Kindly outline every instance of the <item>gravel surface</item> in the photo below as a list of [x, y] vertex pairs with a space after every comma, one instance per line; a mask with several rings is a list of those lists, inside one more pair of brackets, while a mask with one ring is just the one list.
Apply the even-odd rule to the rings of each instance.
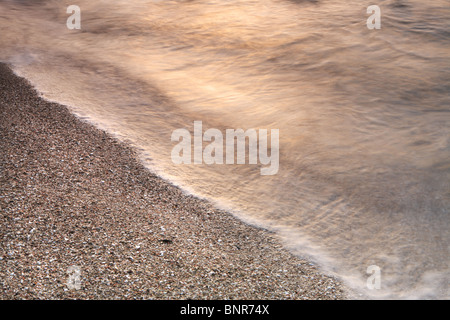
[[216, 209], [207, 202], [188, 195], [145, 169], [132, 148], [91, 125], [76, 118], [66, 107], [42, 100], [26, 81], [14, 75], [6, 65], [0, 65], [0, 299], [345, 299], [343, 287], [336, 279], [323, 274], [313, 265], [292, 255], [284, 249], [275, 234], [245, 224], [226, 212]]

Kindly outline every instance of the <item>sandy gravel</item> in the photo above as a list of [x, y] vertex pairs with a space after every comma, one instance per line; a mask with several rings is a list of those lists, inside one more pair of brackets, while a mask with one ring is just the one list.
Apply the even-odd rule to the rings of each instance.
[[[177, 188], [157, 177], [143, 167], [132, 149], [89, 124], [79, 120], [63, 106], [42, 100], [26, 81], [13, 75], [6, 65], [0, 66], [0, 299], [341, 299], [345, 297], [343, 288], [338, 281], [320, 273], [314, 265], [293, 256], [282, 247], [275, 234], [246, 225], [227, 213], [216, 209], [206, 202], [185, 194]], [[80, 288], [68, 284], [68, 279], [76, 279], [76, 273], [69, 275], [68, 270], [72, 265], [80, 268]]]

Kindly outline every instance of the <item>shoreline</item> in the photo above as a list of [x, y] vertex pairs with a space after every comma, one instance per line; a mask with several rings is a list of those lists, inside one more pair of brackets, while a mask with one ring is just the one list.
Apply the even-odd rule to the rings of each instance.
[[[246, 224], [227, 212], [214, 208], [211, 203], [187, 194], [144, 167], [133, 148], [78, 118], [65, 106], [43, 100], [25, 79], [17, 77], [5, 64], [0, 63], [0, 206], [1, 213], [0, 248], [0, 299], [262, 299], [347, 299], [343, 284], [333, 277], [323, 274], [316, 266], [289, 253], [274, 233]], [[68, 271], [71, 266], [79, 267], [81, 283], [79, 291], [67, 287]]]

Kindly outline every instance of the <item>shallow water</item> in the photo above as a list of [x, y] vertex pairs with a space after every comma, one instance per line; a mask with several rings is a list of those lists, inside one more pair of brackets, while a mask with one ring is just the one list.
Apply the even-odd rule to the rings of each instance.
[[[66, 26], [68, 1], [0, 1], [0, 60], [11, 63], [17, 73], [29, 79], [46, 98], [68, 105], [79, 115], [137, 146], [149, 168], [191, 192], [210, 199], [248, 222], [277, 231], [287, 247], [300, 256], [315, 260], [325, 271], [338, 275], [352, 290], [356, 298], [449, 298], [450, 118], [450, 42], [450, 1], [378, 1], [382, 14], [381, 30], [368, 30], [366, 25], [368, 1], [290, 1], [286, 0], [174, 1], [76, 1], [81, 10], [81, 30], [68, 30]], [[261, 176], [259, 165], [173, 165], [171, 131], [180, 128], [193, 129], [193, 121], [203, 121], [203, 129], [280, 129], [280, 167], [277, 175]], [[371, 264], [381, 268], [381, 290], [367, 289], [368, 268]]]

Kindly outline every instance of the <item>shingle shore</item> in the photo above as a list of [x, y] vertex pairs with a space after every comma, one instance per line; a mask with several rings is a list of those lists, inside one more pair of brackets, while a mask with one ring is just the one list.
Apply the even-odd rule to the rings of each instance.
[[[145, 169], [132, 148], [91, 125], [78, 119], [66, 107], [43, 100], [26, 81], [14, 75], [6, 65], [0, 65], [0, 299], [341, 299], [345, 297], [342, 285], [334, 278], [321, 274], [313, 264], [295, 257], [283, 248], [275, 234], [245, 224], [228, 213], [216, 209], [207, 202], [188, 195]], [[77, 290], [68, 286], [68, 270], [72, 265], [80, 268], [81, 289]]]

